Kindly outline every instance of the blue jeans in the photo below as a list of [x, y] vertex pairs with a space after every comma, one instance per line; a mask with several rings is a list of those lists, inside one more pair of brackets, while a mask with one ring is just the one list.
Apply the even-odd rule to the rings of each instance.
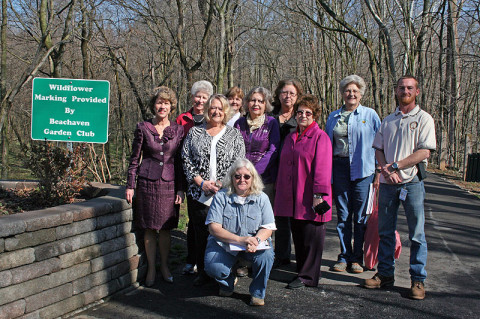
[[[363, 251], [364, 237], [366, 226], [366, 209], [368, 200], [369, 186], [373, 181], [374, 175], [352, 181], [350, 179], [350, 169], [349, 158], [339, 158], [333, 159], [333, 193], [337, 211], [337, 230], [340, 242], [340, 253], [337, 261], [345, 263], [355, 263], [363, 264]], [[354, 242], [352, 248], [352, 231], [353, 229]]]
[[246, 260], [252, 262], [252, 267], [253, 279], [250, 285], [249, 290], [251, 296], [262, 299], [264, 299], [268, 279], [273, 265], [274, 257], [273, 249], [261, 250], [257, 251], [254, 253], [240, 252], [237, 256], [231, 254], [221, 247], [217, 243], [212, 237], [209, 237], [205, 254], [205, 270], [207, 274], [215, 279], [221, 286], [221, 290], [232, 291], [233, 293], [234, 287], [235, 274], [231, 271], [234, 264], [238, 257], [241, 257]]
[[400, 204], [399, 194], [404, 187], [407, 191], [406, 199], [402, 202], [405, 212], [409, 231], [410, 249], [410, 275], [412, 281], [424, 281], [427, 275], [425, 268], [427, 257], [427, 243], [425, 237], [424, 225], [425, 221], [424, 208], [425, 189], [423, 181], [419, 181], [417, 176], [410, 182], [405, 184], [391, 185], [381, 183], [379, 193], [379, 208], [378, 213], [379, 223], [378, 227], [380, 239], [378, 253], [378, 273], [385, 276], [393, 276], [395, 269], [395, 261], [394, 256], [396, 240], [395, 235], [398, 209]]

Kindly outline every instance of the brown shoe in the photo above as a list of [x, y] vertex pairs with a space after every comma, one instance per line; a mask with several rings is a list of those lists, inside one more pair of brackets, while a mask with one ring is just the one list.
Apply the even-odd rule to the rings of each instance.
[[377, 289], [382, 287], [393, 286], [395, 279], [394, 281], [394, 276], [384, 276], [377, 273], [370, 279], [366, 279], [363, 286], [366, 288], [373, 289]]
[[250, 305], [253, 306], [264, 306], [265, 302], [264, 303], [264, 299], [257, 298], [252, 296], [250, 301]]
[[409, 294], [409, 298], [417, 300], [423, 300], [425, 297], [425, 292], [424, 283], [419, 281], [413, 281], [412, 284]]

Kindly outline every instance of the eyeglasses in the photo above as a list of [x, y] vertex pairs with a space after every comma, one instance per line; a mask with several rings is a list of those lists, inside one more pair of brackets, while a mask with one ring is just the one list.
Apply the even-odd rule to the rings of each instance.
[[356, 90], [352, 90], [348, 89], [349, 90], [344, 90], [344, 93], [346, 93], [353, 94], [351, 93], [356, 94], [360, 92], [361, 91]]
[[257, 102], [261, 104], [262, 104], [266, 102], [263, 100], [252, 99], [248, 101], [252, 103], [253, 103], [253, 104]]
[[240, 180], [242, 177], [242, 175], [245, 180], [249, 180], [251, 177], [251, 175], [243, 174], [244, 175], [240, 174], [235, 174], [234, 177], [236, 180]]
[[297, 95], [296, 93], [287, 91], [281, 91], [280, 94], [287, 96], [296, 97]]
[[299, 110], [296, 112], [297, 116], [300, 116], [305, 115], [305, 117], [310, 117], [314, 114], [310, 111], [306, 110]]

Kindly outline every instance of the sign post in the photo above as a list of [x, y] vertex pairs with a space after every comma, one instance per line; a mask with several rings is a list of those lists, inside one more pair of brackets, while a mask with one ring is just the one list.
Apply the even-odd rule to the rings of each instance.
[[47, 78], [34, 78], [33, 83], [31, 136], [33, 140], [40, 140], [95, 143], [106, 143], [108, 138], [109, 93], [110, 87], [108, 81]]

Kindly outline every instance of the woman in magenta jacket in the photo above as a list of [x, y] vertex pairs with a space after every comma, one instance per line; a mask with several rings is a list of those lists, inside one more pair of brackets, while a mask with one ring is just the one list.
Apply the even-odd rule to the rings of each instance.
[[331, 220], [332, 213], [330, 209], [318, 215], [312, 208], [326, 201], [331, 208], [332, 203], [331, 179], [332, 165], [332, 149], [331, 142], [327, 134], [319, 128], [315, 120], [319, 117], [321, 111], [317, 98], [312, 95], [304, 95], [295, 103], [295, 112], [298, 125], [297, 130], [286, 137], [281, 154], [277, 182], [274, 210], [275, 216], [291, 217], [291, 228], [295, 249], [298, 276], [286, 287], [293, 289], [309, 286], [314, 287], [318, 286], [326, 227], [326, 222]]

